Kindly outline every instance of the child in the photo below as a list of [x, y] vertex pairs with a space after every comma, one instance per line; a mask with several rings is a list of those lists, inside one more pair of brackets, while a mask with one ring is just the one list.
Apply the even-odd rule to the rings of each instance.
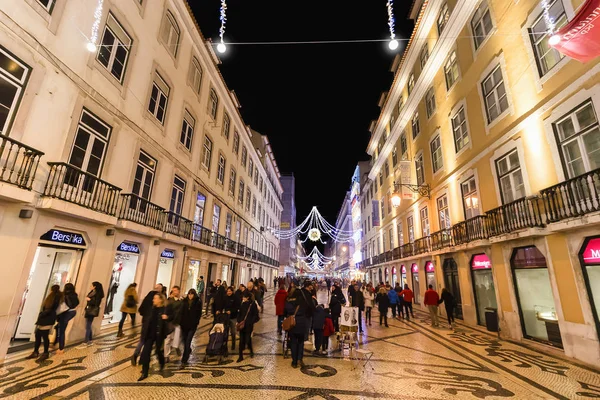
[[325, 313], [323, 304], [318, 304], [313, 314], [312, 321], [312, 328], [314, 333], [315, 347], [314, 355], [318, 355], [323, 342], [324, 332], [325, 319], [326, 315]]
[[323, 332], [323, 339], [321, 355], [327, 355], [327, 352], [329, 337], [335, 333], [334, 325], [333, 324], [333, 320], [329, 309], [328, 308], [324, 310], [325, 314], [325, 322]]

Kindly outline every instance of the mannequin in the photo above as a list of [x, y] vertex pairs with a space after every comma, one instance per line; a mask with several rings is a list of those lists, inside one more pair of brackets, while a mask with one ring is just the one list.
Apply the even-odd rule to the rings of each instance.
[[119, 285], [120, 277], [123, 266], [122, 261], [118, 261], [118, 262], [114, 264], [113, 271], [109, 285], [109, 290], [104, 314], [107, 315], [111, 313], [113, 309], [113, 304], [115, 295], [117, 292]]

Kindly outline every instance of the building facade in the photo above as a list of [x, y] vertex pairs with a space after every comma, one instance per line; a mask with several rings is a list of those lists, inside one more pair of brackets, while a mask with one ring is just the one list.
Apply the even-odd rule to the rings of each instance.
[[[239, 283], [261, 275], [269, 284], [277, 273], [279, 242], [263, 228], [280, 225], [282, 188], [278, 181], [277, 167], [267, 139], [251, 131], [240, 117], [238, 100], [227, 87], [217, 67], [219, 60], [201, 33], [185, 0], [147, 1], [105, 1], [98, 27], [98, 46], [94, 52], [87, 51], [85, 36], [92, 28], [97, 1], [25, 0], [0, 6], [0, 75], [3, 93], [0, 120], [0, 246], [6, 255], [1, 274], [6, 287], [0, 307], [0, 361], [12, 344], [30, 340], [41, 303], [53, 284], [73, 283], [83, 302], [93, 281], [103, 284], [106, 294], [99, 317], [94, 320], [94, 330], [117, 322], [124, 291], [130, 283], [137, 282], [140, 295], [149, 292], [157, 282], [168, 286], [179, 285], [185, 291], [196, 287], [198, 278]], [[85, 325], [82, 306], [75, 317], [69, 340], [82, 339]]]
[[[427, 285], [451, 290], [457, 300], [456, 314], [468, 324], [486, 324], [486, 308], [497, 309], [502, 337], [565, 350], [565, 354], [596, 366], [600, 365], [599, 322], [600, 293], [598, 240], [600, 143], [600, 67], [596, 60], [583, 64], [563, 56], [548, 46], [548, 19], [560, 27], [573, 17], [582, 0], [526, 1], [476, 0], [416, 0], [410, 13], [416, 24], [405, 53], [394, 62], [395, 80], [381, 104], [381, 114], [371, 127], [372, 136], [367, 151], [374, 158], [368, 184], [362, 189], [361, 200], [370, 205], [363, 216], [366, 232], [363, 250], [373, 280], [407, 283], [415, 292], [415, 303], [420, 304]], [[402, 197], [399, 208], [392, 207], [391, 196], [396, 190]], [[422, 188], [421, 194], [394, 184], [412, 184]], [[543, 4], [549, 5], [549, 19], [544, 14]]]
[[[354, 263], [352, 258], [354, 246], [352, 239], [346, 242], [337, 242], [330, 238], [327, 243], [332, 247], [332, 251], [335, 257], [333, 264], [333, 269], [337, 276], [346, 277], [352, 276], [354, 271]], [[337, 216], [335, 226], [336, 230], [347, 232], [352, 232], [352, 217], [351, 192], [347, 191]]]
[[[284, 231], [291, 230], [295, 230], [297, 226], [296, 222], [295, 185], [295, 179], [293, 174], [281, 176], [280, 181], [283, 189], [282, 200], [283, 208], [281, 218], [281, 225], [279, 229]], [[289, 238], [281, 238], [279, 248], [279, 272], [281, 275], [290, 274], [297, 274], [299, 270], [299, 265], [297, 255], [297, 235]]]

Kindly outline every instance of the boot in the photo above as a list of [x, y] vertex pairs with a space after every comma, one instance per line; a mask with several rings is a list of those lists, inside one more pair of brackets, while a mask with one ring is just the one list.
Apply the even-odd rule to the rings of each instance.
[[124, 336], [123, 331], [120, 329], [119, 329], [116, 336], [118, 338], [120, 338]]
[[45, 352], [43, 353], [42, 353], [36, 361], [37, 362], [42, 362], [49, 358], [49, 353]]
[[36, 351], [32, 352], [28, 357], [25, 358], [28, 359], [37, 359], [39, 357], [39, 353]]

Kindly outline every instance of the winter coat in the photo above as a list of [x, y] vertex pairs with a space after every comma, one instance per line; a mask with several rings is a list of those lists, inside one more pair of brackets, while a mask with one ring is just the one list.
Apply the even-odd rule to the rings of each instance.
[[150, 311], [153, 306], [152, 302], [153, 302], [154, 295], [158, 293], [157, 291], [153, 290], [146, 295], [138, 309], [138, 312], [143, 316], [148, 315]]
[[364, 290], [363, 293], [365, 307], [371, 307], [371, 309], [374, 305], [374, 303], [375, 295], [370, 290]]
[[[137, 312], [137, 306], [139, 302], [139, 298], [136, 290], [135, 287], [131, 287], [126, 289], [124, 296], [124, 300], [122, 305], [120, 309], [120, 311], [125, 313], [134, 314]], [[129, 300], [132, 295], [134, 303], [133, 306], [129, 307], [127, 306], [128, 298]]]
[[229, 315], [230, 319], [237, 319], [238, 313], [241, 303], [240, 299], [237, 296], [233, 295], [231, 296], [226, 296], [225, 300], [224, 311], [225, 312], [229, 312]]
[[437, 306], [439, 301], [439, 297], [438, 293], [434, 290], [433, 289], [429, 289], [425, 292], [424, 299], [424, 305], [429, 306], [429, 305], [436, 306]]
[[316, 307], [315, 303], [312, 299], [312, 294], [308, 291], [304, 289], [300, 289], [302, 290], [297, 290], [298, 292], [296, 296], [295, 306], [298, 310], [296, 313], [296, 325], [292, 328], [291, 333], [296, 334], [304, 334], [309, 327], [309, 320], [313, 315]]
[[[53, 302], [48, 308], [43, 308], [38, 315], [35, 325], [39, 327], [50, 327], [54, 325], [56, 321], [57, 316], [56, 311], [59, 305], [60, 301], [60, 295], [56, 295]], [[43, 302], [46, 303], [46, 301]]]
[[438, 302], [438, 304], [444, 303], [446, 309], [450, 310], [454, 308], [455, 302], [454, 296], [447, 290], [443, 291], [442, 292], [441, 298]]
[[277, 292], [274, 299], [274, 303], [276, 307], [276, 315], [280, 316], [284, 315], [285, 301], [286, 303], [287, 293], [283, 288], [280, 288]]
[[216, 292], [213, 298], [213, 314], [216, 314], [216, 312], [222, 312], [224, 308], [225, 305], [225, 301], [226, 293], [225, 289], [222, 285], [218, 287]]
[[353, 295], [351, 299], [351, 303], [352, 307], [358, 307], [362, 312], [364, 309], [365, 303], [364, 296], [362, 291], [358, 290], [359, 291], [354, 291]]
[[387, 313], [390, 304], [389, 297], [386, 293], [378, 293], [376, 299], [377, 304], [378, 302], [378, 309], [380, 313]]
[[202, 303], [199, 297], [195, 297], [190, 303], [189, 298], [185, 297], [181, 302], [180, 312], [179, 316], [180, 326], [183, 331], [196, 330], [199, 324], [202, 314]]
[[333, 318], [337, 318], [341, 315], [341, 311], [342, 305], [346, 304], [346, 300], [341, 290], [342, 289], [337, 288], [339, 289], [334, 290], [331, 296], [329, 307], [331, 311]]
[[77, 308], [77, 307], [80, 303], [77, 293], [73, 292], [69, 292], [71, 293], [65, 293], [64, 296], [64, 300], [69, 310], [73, 310]]
[[[152, 306], [152, 308], [147, 310], [145, 315], [143, 315], [142, 332], [141, 336], [144, 341], [151, 339], [162, 345], [164, 339], [167, 335], [168, 329], [168, 324], [173, 316], [168, 314], [168, 307], [156, 307]], [[162, 314], [166, 314], [170, 317], [167, 319], [162, 319]]]
[[390, 302], [391, 305], [396, 305], [398, 302], [398, 295], [395, 289], [391, 289], [388, 293], [388, 295]]
[[328, 337], [334, 334], [335, 333], [335, 329], [334, 327], [332, 318], [330, 314], [327, 314], [325, 318], [324, 331], [323, 333], [324, 337]]
[[99, 310], [102, 299], [95, 289], [90, 291], [87, 296], [90, 300], [86, 304], [85, 313], [85, 317], [97, 317], [99, 314]]
[[312, 319], [312, 328], [315, 329], [319, 330], [324, 329], [326, 314], [324, 309], [322, 305], [318, 305], [320, 306], [317, 306], [314, 312]]
[[237, 322], [239, 323], [245, 319], [244, 327], [245, 328], [241, 330], [246, 333], [250, 333], [253, 331], [253, 327], [258, 317], [258, 309], [254, 301], [247, 301], [241, 303], [239, 312], [237, 316]]
[[169, 297], [167, 300], [167, 307], [169, 310], [169, 314], [173, 316], [172, 321], [173, 325], [180, 325], [180, 311], [183, 304], [182, 299], [180, 298]]
[[412, 303], [414, 296], [414, 294], [412, 290], [408, 289], [404, 289], [400, 294], [403, 298], [403, 302], [404, 301], [408, 303]]

